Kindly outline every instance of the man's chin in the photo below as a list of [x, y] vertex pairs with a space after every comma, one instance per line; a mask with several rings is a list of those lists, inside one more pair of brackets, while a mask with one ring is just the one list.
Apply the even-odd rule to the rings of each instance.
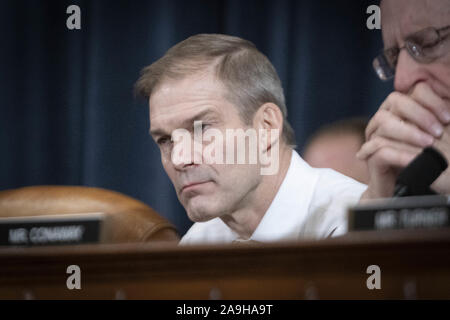
[[218, 217], [217, 210], [214, 210], [206, 205], [201, 203], [190, 203], [187, 208], [187, 213], [190, 220], [194, 222], [205, 222], [215, 218]]
[[188, 216], [191, 221], [196, 222], [206, 222], [213, 219], [217, 217], [213, 214], [201, 212], [188, 212]]

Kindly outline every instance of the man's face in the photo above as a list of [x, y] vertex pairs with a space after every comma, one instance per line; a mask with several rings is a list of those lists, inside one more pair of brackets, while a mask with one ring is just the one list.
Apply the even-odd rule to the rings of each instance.
[[251, 201], [253, 193], [261, 181], [259, 164], [209, 164], [205, 161], [193, 163], [195, 148], [185, 163], [175, 165], [172, 161], [171, 155], [173, 144], [170, 140], [172, 132], [177, 129], [185, 129], [189, 131], [194, 139], [194, 121], [202, 121], [203, 130], [218, 129], [225, 135], [225, 129], [246, 128], [241, 119], [237, 109], [223, 97], [224, 89], [221, 83], [215, 79], [210, 72], [206, 72], [187, 77], [181, 80], [165, 80], [155, 89], [150, 98], [150, 132], [160, 148], [163, 167], [174, 185], [178, 198], [186, 210], [190, 219], [196, 222], [205, 221], [228, 214], [243, 207]]
[[[433, 27], [437, 29], [450, 25], [450, 0], [383, 0], [381, 4], [382, 29], [384, 45], [385, 48], [396, 47], [403, 47], [405, 37], [428, 27]], [[400, 51], [396, 71], [394, 84], [395, 90], [407, 94], [412, 90], [417, 83], [422, 82], [426, 83], [441, 97], [450, 101], [450, 36], [447, 36], [445, 43], [445, 54], [433, 62], [425, 64], [415, 61], [408, 53], [405, 49]]]

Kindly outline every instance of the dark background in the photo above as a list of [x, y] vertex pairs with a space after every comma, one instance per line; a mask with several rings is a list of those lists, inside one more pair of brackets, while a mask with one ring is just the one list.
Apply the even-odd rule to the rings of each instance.
[[[148, 109], [145, 101], [133, 98], [133, 86], [141, 69], [161, 57], [168, 48], [191, 35], [199, 33], [222, 33], [239, 36], [252, 41], [273, 62], [282, 80], [286, 95], [290, 122], [295, 130], [300, 152], [309, 135], [321, 125], [350, 116], [371, 116], [392, 88], [392, 83], [381, 83], [372, 71], [371, 62], [382, 46], [380, 30], [368, 30], [366, 7], [379, 1], [312, 1], [288, 0], [248, 1], [191, 0], [169, 1], [108, 0], [72, 1], [0, 0], [0, 175], [0, 190], [30, 185], [57, 184], [94, 186], [115, 190], [144, 201], [176, 225], [182, 236], [190, 224], [160, 163], [159, 152], [148, 134]], [[81, 7], [82, 30], [66, 29], [66, 7], [75, 3]]]

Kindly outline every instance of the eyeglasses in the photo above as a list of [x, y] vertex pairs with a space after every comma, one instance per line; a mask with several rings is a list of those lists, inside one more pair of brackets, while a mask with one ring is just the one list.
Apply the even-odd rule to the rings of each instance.
[[450, 34], [450, 25], [440, 29], [430, 27], [422, 30], [410, 35], [405, 38], [405, 44], [402, 48], [393, 47], [382, 51], [373, 61], [373, 66], [378, 76], [381, 80], [386, 81], [394, 77], [400, 51], [405, 48], [411, 57], [419, 63], [431, 63], [443, 55], [445, 51], [444, 48], [444, 41]]

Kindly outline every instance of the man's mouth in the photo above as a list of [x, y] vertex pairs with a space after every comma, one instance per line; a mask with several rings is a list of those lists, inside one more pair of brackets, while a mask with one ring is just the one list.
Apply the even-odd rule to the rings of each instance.
[[185, 191], [192, 190], [201, 186], [207, 183], [212, 182], [208, 180], [209, 181], [194, 182], [187, 184], [183, 186], [180, 193], [183, 193]]

